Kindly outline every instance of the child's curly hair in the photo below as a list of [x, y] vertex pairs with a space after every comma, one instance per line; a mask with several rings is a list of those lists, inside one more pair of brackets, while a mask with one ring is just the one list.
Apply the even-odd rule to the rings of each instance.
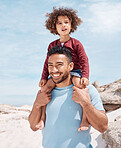
[[57, 36], [58, 33], [56, 29], [56, 25], [58, 17], [59, 16], [66, 16], [70, 19], [68, 20], [71, 20], [71, 25], [72, 29], [71, 29], [70, 33], [75, 31], [77, 29], [77, 25], [78, 27], [82, 22], [82, 20], [75, 14], [78, 12], [72, 9], [66, 8], [61, 7], [63, 8], [55, 9], [57, 8], [53, 7], [53, 11], [52, 13], [48, 13], [45, 15], [49, 18], [46, 20], [46, 24], [45, 25], [48, 30], [51, 30], [49, 31], [53, 34], [56, 34]]

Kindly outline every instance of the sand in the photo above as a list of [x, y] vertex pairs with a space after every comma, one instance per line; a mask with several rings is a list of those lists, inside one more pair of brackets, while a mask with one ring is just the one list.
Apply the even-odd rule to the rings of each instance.
[[[27, 118], [30, 113], [31, 107], [27, 106], [19, 107], [9, 107], [6, 105], [2, 106], [0, 106], [0, 144], [0, 148], [42, 148], [42, 141], [41, 143], [42, 138], [41, 131], [39, 130], [35, 132], [34, 132], [30, 129], [29, 124]], [[91, 127], [92, 144], [94, 148], [105, 148], [105, 142], [103, 138], [102, 139], [102, 134], [96, 130], [92, 128]], [[118, 116], [121, 111], [120, 109], [120, 111], [116, 111], [108, 113], [107, 113], [109, 120], [109, 121], [113, 121], [113, 119], [117, 116]]]

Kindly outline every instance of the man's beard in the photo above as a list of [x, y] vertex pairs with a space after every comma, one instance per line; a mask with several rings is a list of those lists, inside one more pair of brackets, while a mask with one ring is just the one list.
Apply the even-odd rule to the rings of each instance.
[[67, 71], [66, 71], [64, 75], [62, 76], [61, 80], [57, 81], [54, 81], [53, 77], [52, 79], [55, 84], [58, 84], [62, 82], [68, 78], [69, 74]]

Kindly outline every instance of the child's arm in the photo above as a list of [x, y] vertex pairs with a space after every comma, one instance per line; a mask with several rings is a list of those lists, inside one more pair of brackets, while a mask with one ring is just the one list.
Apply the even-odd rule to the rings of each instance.
[[[44, 65], [41, 79], [39, 83], [40, 88], [41, 87], [44, 86], [46, 83], [48, 79], [49, 74], [48, 69], [48, 59], [49, 57], [48, 52], [46, 58]], [[53, 43], [50, 43], [48, 47], [48, 51], [53, 47]], [[42, 85], [43, 86], [41, 86], [41, 85]]]
[[46, 80], [47, 80], [49, 75], [48, 70], [48, 56], [49, 58], [48, 53], [44, 64], [44, 65], [41, 79], [40, 81], [41, 83], [41, 80]]

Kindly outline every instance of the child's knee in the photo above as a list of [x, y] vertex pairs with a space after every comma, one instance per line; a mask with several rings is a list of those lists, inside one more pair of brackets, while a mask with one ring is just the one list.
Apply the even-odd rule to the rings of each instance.
[[80, 84], [80, 80], [81, 80], [79, 77], [75, 76], [73, 76], [72, 79], [73, 84], [76, 86], [78, 86]]
[[41, 86], [41, 91], [44, 92], [51, 92], [55, 86], [55, 84], [50, 84], [52, 83], [48, 82], [42, 87]]
[[77, 77], [78, 76], [73, 76], [72, 81], [75, 86], [81, 89], [84, 88], [85, 88], [85, 86], [81, 84], [81, 78]]

